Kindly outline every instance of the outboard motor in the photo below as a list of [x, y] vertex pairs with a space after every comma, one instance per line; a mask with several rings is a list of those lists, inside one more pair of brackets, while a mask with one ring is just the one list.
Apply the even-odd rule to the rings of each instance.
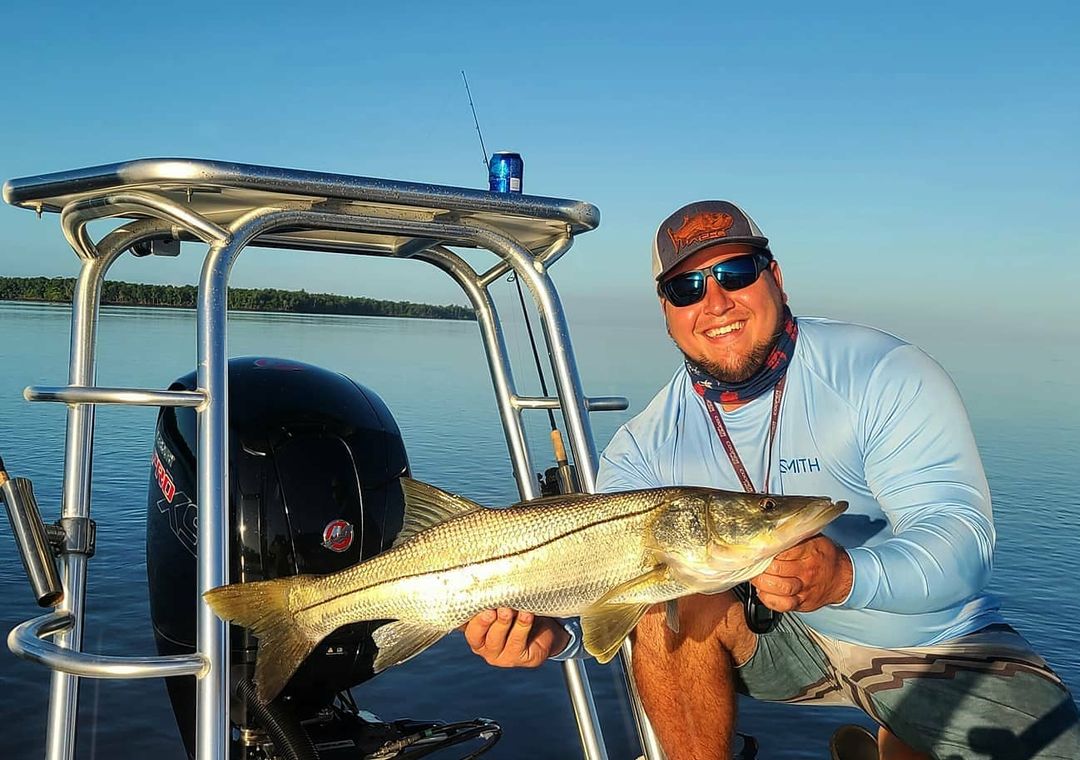
[[[305, 573], [324, 574], [339, 571], [389, 548], [403, 523], [404, 504], [398, 478], [409, 473], [406, 452], [395, 420], [377, 395], [340, 374], [296, 361], [247, 357], [229, 361], [229, 490], [231, 582], [249, 582]], [[370, 634], [379, 622], [364, 622], [339, 628], [315, 649], [271, 705], [259, 703], [250, 686], [258, 653], [257, 639], [246, 629], [231, 627], [232, 722], [236, 725], [232, 758], [318, 757], [314, 726], [326, 723], [333, 747], [354, 747], [350, 757], [373, 735], [377, 747], [396, 736], [392, 726], [361, 717], [347, 689], [371, 678], [376, 648]], [[147, 510], [147, 562], [152, 620], [159, 654], [192, 653], [196, 641], [197, 441], [196, 411], [189, 408], [163, 408], [159, 414], [152, 457]], [[166, 684], [188, 755], [194, 755], [195, 678], [177, 676]], [[172, 383], [171, 389], [195, 390], [194, 372]], [[482, 733], [498, 738], [498, 726], [481, 720]]]

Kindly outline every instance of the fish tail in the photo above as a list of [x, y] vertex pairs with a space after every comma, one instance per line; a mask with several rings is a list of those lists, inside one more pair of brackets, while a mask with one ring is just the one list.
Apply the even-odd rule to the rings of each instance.
[[294, 576], [265, 581], [233, 584], [206, 591], [204, 598], [218, 617], [253, 630], [259, 641], [259, 651], [257, 660], [255, 681], [259, 698], [269, 702], [281, 691], [303, 661], [325, 635], [325, 631], [311, 630], [297, 619], [289, 605], [290, 593], [296, 586], [311, 580], [311, 576]]

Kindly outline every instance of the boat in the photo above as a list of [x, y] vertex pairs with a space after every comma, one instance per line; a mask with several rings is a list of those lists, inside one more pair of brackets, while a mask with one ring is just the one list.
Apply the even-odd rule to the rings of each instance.
[[[229, 673], [236, 657], [228, 625], [213, 615], [200, 594], [228, 582], [237, 540], [230, 528], [230, 510], [237, 510], [230, 488], [230, 446], [240, 424], [230, 417], [230, 388], [258, 369], [289, 369], [288, 360], [264, 357], [230, 362], [227, 350], [227, 290], [232, 264], [247, 247], [263, 247], [419, 260], [441, 269], [462, 289], [475, 311], [516, 484], [522, 501], [541, 497], [541, 489], [593, 492], [598, 457], [588, 415], [628, 407], [625, 397], [588, 397], [582, 389], [568, 326], [550, 271], [579, 235], [598, 227], [599, 210], [587, 202], [420, 183], [186, 158], [151, 158], [9, 180], [2, 188], [5, 202], [41, 214], [57, 214], [64, 237], [80, 260], [73, 301], [68, 379], [65, 385], [28, 387], [23, 394], [30, 401], [68, 405], [61, 519], [53, 526], [42, 523], [29, 481], [0, 472], [3, 496], [38, 604], [51, 610], [14, 628], [7, 641], [12, 653], [52, 670], [46, 741], [47, 760], [70, 760], [74, 755], [81, 678], [165, 678], [188, 685], [171, 696], [190, 713], [189, 755], [201, 760], [235, 757], [310, 757], [311, 747], [291, 746], [290, 716], [251, 715], [275, 707], [255, 703]], [[95, 545], [95, 524], [91, 517], [91, 454], [95, 431], [95, 407], [106, 403], [160, 408], [154, 460], [156, 495], [171, 503], [179, 492], [176, 451], [191, 451], [190, 499], [184, 504], [197, 612], [183, 623], [191, 629], [191, 647], [158, 654], [106, 655], [84, 651], [85, 591]], [[181, 242], [206, 245], [197, 296], [197, 368], [167, 389], [98, 386], [95, 381], [98, 318], [103, 279], [119, 256], [179, 255]], [[528, 290], [547, 350], [555, 391], [534, 397], [518, 392], [490, 286], [510, 274]], [[412, 757], [407, 753], [464, 737], [479, 741], [478, 755], [499, 737], [495, 722], [382, 724], [350, 700], [347, 687], [330, 712], [384, 733], [366, 755], [340, 737], [311, 745], [337, 749], [346, 743], [353, 757]], [[605, 760], [608, 756], [586, 671], [579, 660], [561, 664], [585, 759]], [[565, 453], [557, 435], [556, 463], [539, 482], [526, 438], [523, 412], [559, 411], [566, 431]], [[643, 758], [658, 760], [663, 756], [629, 677], [624, 686], [636, 720]], [[494, 256], [487, 269], [474, 268], [456, 249], [487, 251]], [[94, 241], [87, 224], [103, 218], [120, 219], [121, 225]], [[186, 420], [186, 445], [162, 435], [162, 424]], [[346, 520], [328, 528], [327, 542], [344, 542], [353, 525]], [[621, 654], [626, 674], [632, 653], [628, 641]], [[333, 384], [313, 367], [307, 376]], [[320, 728], [305, 719], [306, 731]]]

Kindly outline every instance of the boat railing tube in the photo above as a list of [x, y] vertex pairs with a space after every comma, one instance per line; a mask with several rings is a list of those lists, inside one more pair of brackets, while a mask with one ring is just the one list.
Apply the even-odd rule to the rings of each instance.
[[153, 678], [193, 675], [201, 677], [208, 672], [210, 665], [206, 659], [197, 654], [160, 656], [119, 656], [95, 654], [61, 647], [45, 638], [70, 631], [75, 621], [69, 612], [61, 610], [51, 612], [20, 624], [11, 630], [7, 639], [9, 649], [20, 658], [45, 665], [53, 670], [86, 678], [116, 679]]
[[60, 603], [63, 598], [63, 591], [55, 561], [53, 550], [39, 512], [31, 481], [27, 479], [9, 477], [0, 458], [0, 498], [4, 502], [13, 534], [38, 605], [42, 607], [52, 607]]

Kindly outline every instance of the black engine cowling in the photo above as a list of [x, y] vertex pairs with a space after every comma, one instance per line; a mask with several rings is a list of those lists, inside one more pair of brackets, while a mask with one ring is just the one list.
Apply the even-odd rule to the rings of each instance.
[[[291, 360], [245, 357], [229, 361], [229, 442], [230, 582], [244, 582], [305, 573], [323, 574], [341, 570], [388, 548], [401, 527], [404, 505], [398, 480], [409, 472], [406, 451], [396, 423], [379, 396], [339, 374]], [[165, 408], [159, 413], [152, 460], [147, 513], [147, 563], [152, 617], [159, 654], [193, 653], [195, 644], [197, 504], [195, 409]], [[378, 621], [343, 627], [322, 642], [289, 682], [280, 697], [299, 718], [318, 711], [340, 691], [371, 678], [375, 647], [370, 635]], [[189, 677], [168, 679], [169, 695], [189, 754], [193, 754], [195, 681]], [[257, 642], [248, 631], [233, 627], [231, 634], [231, 683], [253, 676]], [[233, 723], [249, 725], [244, 700], [233, 699]], [[171, 389], [196, 389], [195, 373], [176, 380]]]

